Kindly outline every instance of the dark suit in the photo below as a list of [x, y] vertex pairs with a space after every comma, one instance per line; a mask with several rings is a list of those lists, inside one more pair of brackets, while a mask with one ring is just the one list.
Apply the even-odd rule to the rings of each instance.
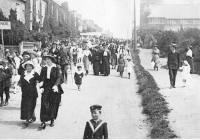
[[62, 74], [62, 78], [63, 82], [65, 77], [66, 81], [67, 81], [68, 75], [67, 71], [69, 68], [71, 63], [71, 59], [72, 57], [69, 50], [66, 48], [62, 48], [60, 52], [60, 63]]
[[106, 122], [102, 122], [101, 120], [97, 122], [93, 121], [95, 120], [91, 120], [87, 122], [86, 121], [85, 132], [84, 130], [84, 135], [83, 139], [108, 139], [108, 135], [107, 124]]
[[175, 87], [175, 84], [177, 72], [180, 66], [180, 57], [179, 53], [175, 52], [175, 53], [170, 52], [168, 55], [168, 61], [167, 63], [169, 70], [170, 83], [172, 87]]

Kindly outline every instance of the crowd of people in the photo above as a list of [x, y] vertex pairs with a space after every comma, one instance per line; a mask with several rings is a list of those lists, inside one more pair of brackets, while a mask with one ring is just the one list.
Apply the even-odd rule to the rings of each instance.
[[[35, 113], [34, 114], [38, 96], [38, 93], [42, 92], [41, 103], [40, 118], [41, 122], [40, 129], [45, 129], [47, 121], [50, 121], [50, 126], [54, 127], [54, 122], [57, 117], [59, 108], [61, 101], [61, 96], [64, 92], [62, 88], [62, 84], [67, 84], [68, 80], [68, 74], [74, 68], [77, 70], [73, 73], [74, 82], [77, 86], [78, 90], [81, 90], [82, 78], [90, 73], [90, 66], [92, 66], [94, 76], [109, 76], [111, 69], [118, 71], [121, 78], [123, 75], [126, 66], [129, 79], [133, 70], [133, 65], [129, 48], [129, 44], [127, 40], [120, 40], [111, 38], [91, 37], [89, 38], [64, 39], [52, 42], [45, 40], [40, 48], [36, 47], [29, 51], [24, 51], [21, 55], [17, 52], [6, 49], [5, 58], [1, 59], [0, 64], [0, 92], [1, 98], [0, 107], [6, 106], [9, 104], [10, 92], [17, 93], [17, 87], [20, 87], [22, 95], [21, 102], [21, 119], [26, 121], [25, 125], [28, 127], [30, 123], [34, 122], [36, 120]], [[5, 101], [4, 99], [3, 94], [7, 95]]]

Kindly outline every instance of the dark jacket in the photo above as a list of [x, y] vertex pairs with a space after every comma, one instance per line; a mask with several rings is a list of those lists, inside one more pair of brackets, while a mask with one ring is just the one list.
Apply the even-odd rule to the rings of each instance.
[[84, 75], [83, 73], [79, 73], [75, 72], [74, 76], [75, 82], [75, 84], [80, 85], [82, 84], [82, 79]]
[[40, 79], [38, 73], [34, 73], [34, 77], [32, 78], [28, 81], [25, 81], [27, 80], [23, 78], [25, 77], [24, 73], [23, 73], [20, 78], [21, 83], [22, 95], [22, 96], [29, 97], [38, 97], [38, 94], [36, 86], [37, 82]]
[[48, 82], [49, 80], [47, 78], [47, 67], [43, 67], [41, 71], [40, 77], [40, 81], [43, 81], [44, 82], [42, 87], [40, 88], [49, 89], [47, 88], [52, 88], [54, 86], [58, 86], [58, 91], [59, 89], [58, 93], [62, 94], [64, 93], [62, 88], [61, 85], [61, 72], [59, 68], [58, 67], [54, 67], [51, 69], [50, 78], [50, 82]]
[[5, 80], [6, 76], [6, 75], [3, 70], [4, 69], [0, 69], [0, 95], [2, 91], [3, 93], [4, 86], [5, 88], [3, 81]]
[[169, 69], [179, 69], [180, 65], [180, 57], [179, 53], [175, 52], [175, 53], [170, 52], [168, 55], [168, 59], [167, 64]]
[[60, 63], [60, 50], [57, 49], [57, 47], [54, 51], [52, 47], [49, 51], [49, 54], [53, 55], [55, 58], [55, 63], [58, 64]]
[[87, 122], [86, 121], [85, 132], [84, 130], [84, 135], [83, 139], [108, 139], [108, 135], [107, 124], [106, 122], [99, 121], [97, 124], [95, 121], [91, 120]]
[[5, 77], [4, 84], [5, 87], [10, 87], [11, 85], [11, 80], [13, 72], [12, 73], [12, 68], [11, 67], [7, 67], [7, 68], [3, 70], [6, 75]]
[[60, 65], [67, 65], [71, 64], [71, 61], [72, 57], [70, 52], [67, 48], [63, 48], [62, 50], [61, 48], [60, 55]]

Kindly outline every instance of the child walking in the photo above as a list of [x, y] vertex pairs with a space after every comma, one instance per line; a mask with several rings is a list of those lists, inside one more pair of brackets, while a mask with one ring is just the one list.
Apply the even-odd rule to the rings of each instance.
[[128, 75], [128, 79], [130, 79], [131, 74], [133, 71], [133, 65], [134, 67], [132, 60], [131, 62], [131, 58], [127, 58], [127, 69]]
[[84, 130], [84, 135], [83, 139], [108, 139], [108, 136], [107, 123], [101, 120], [101, 110], [102, 106], [98, 105], [94, 105], [90, 107], [91, 114], [92, 118], [90, 121], [86, 122], [85, 131]]
[[182, 75], [183, 87], [189, 86], [188, 85], [188, 81], [189, 81], [191, 77], [190, 72], [190, 66], [186, 60], [183, 62], [183, 65], [180, 69], [182, 70], [181, 75]]
[[79, 92], [82, 84], [82, 79], [84, 75], [83, 71], [82, 70], [82, 66], [78, 65], [80, 66], [77, 66], [77, 70], [74, 75], [75, 84], [77, 85]]
[[4, 104], [3, 99], [3, 91], [5, 86], [4, 85], [4, 81], [6, 77], [6, 75], [3, 70], [3, 66], [1, 61], [0, 63], [0, 96], [1, 100], [0, 105], [1, 108]]

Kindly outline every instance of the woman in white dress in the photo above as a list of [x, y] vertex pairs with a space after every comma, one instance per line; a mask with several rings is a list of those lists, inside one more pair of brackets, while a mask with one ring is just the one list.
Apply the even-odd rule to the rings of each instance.
[[88, 47], [85, 48], [87, 49], [83, 51], [83, 63], [86, 74], [87, 76], [89, 72], [89, 66], [90, 64], [89, 57], [91, 57], [91, 53]]

